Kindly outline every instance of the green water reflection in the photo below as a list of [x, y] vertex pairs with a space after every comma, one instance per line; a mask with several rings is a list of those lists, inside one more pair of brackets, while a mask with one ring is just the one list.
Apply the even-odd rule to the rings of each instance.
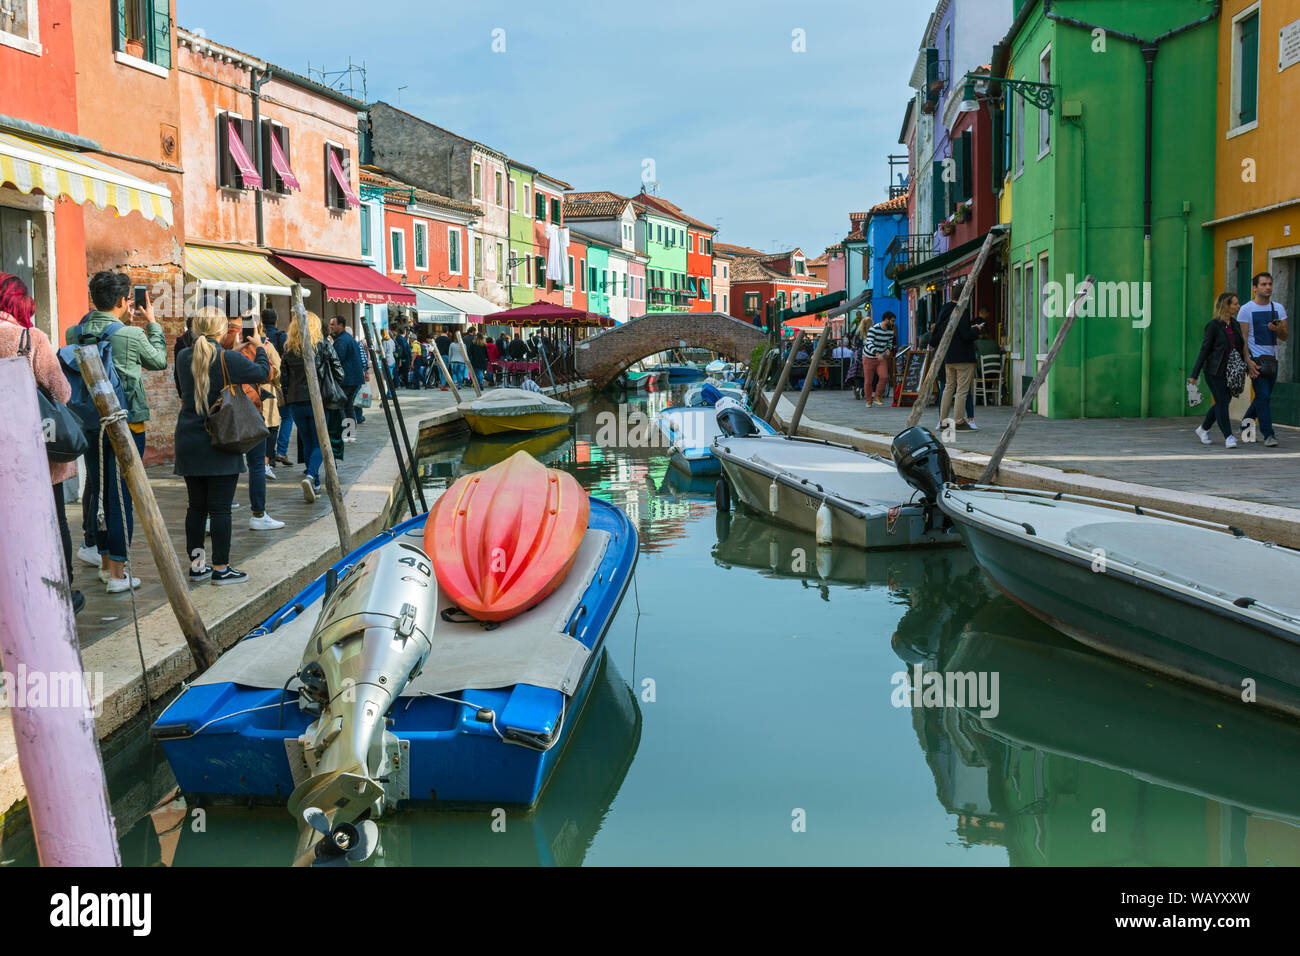
[[[596, 416], [614, 407], [597, 398], [567, 428], [522, 442], [459, 440], [432, 449], [420, 462], [425, 483], [434, 491], [521, 448], [573, 474], [593, 493], [623, 508], [639, 527], [642, 551], [635, 584], [610, 629], [597, 688], [538, 808], [495, 829], [490, 810], [398, 813], [382, 824], [383, 864], [727, 864], [1260, 865], [1300, 863], [1300, 727], [1113, 662], [1062, 638], [992, 591], [964, 550], [872, 554], [817, 548], [812, 538], [745, 514], [717, 515], [710, 480], [692, 480], [671, 469], [661, 449], [598, 447]], [[291, 855], [296, 825], [281, 809], [209, 809], [204, 833], [193, 833], [192, 809], [179, 804], [147, 811], [171, 787], [164, 761], [142, 740], [108, 762], [127, 865], [284, 864]], [[998, 675], [996, 712], [973, 701], [950, 707], [895, 706], [919, 673]], [[651, 415], [668, 402], [667, 392], [632, 400]]]

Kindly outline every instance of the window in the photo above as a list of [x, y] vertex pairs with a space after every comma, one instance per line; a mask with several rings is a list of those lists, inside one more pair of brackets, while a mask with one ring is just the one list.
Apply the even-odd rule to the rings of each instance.
[[761, 299], [759, 293], [744, 293], [744, 312], [747, 314], [752, 314], [760, 312], [761, 306]]
[[1022, 267], [1017, 262], [1012, 269], [1012, 308], [1011, 325], [1013, 338], [1011, 350], [1017, 358], [1021, 355], [1022, 347], [1023, 309], [1022, 286]]
[[662, 226], [656, 223], [655, 227], [655, 242], [662, 242]]
[[[130, 57], [144, 60], [168, 71], [171, 67], [171, 20], [168, 0], [115, 0], [116, 27], [115, 50]], [[0, 10], [15, 3], [0, 4]], [[20, 1], [19, 6], [26, 5]]]
[[1034, 265], [1032, 261], [1025, 264], [1024, 269], [1024, 286], [1022, 298], [1023, 311], [1022, 354], [1027, 367], [1031, 366], [1029, 360], [1033, 353], [1033, 348], [1035, 340], [1037, 287], [1034, 280]]
[[1039, 258], [1038, 271], [1039, 286], [1038, 291], [1038, 304], [1037, 309], [1039, 317], [1038, 328], [1038, 351], [1039, 355], [1045, 356], [1049, 348], [1050, 324], [1050, 319], [1044, 306], [1047, 300], [1048, 292], [1047, 288], [1050, 274], [1048, 254], [1044, 254]]
[[1233, 21], [1232, 110], [1229, 126], [1231, 131], [1257, 122], [1258, 81], [1259, 69], [1259, 7], [1257, 4], [1250, 12]]
[[567, 259], [567, 285], [572, 286], [574, 283], [574, 259], [571, 254]]
[[1010, 99], [1015, 115], [1014, 147], [1015, 159], [1015, 175], [1018, 176], [1024, 172], [1025, 103], [1018, 96], [1012, 95]]
[[794, 264], [795, 266], [795, 274], [804, 275], [806, 271], [804, 259], [796, 259]]
[[535, 284], [537, 288], [544, 288], [546, 283], [545, 272], [545, 258], [541, 256], [534, 256], [533, 260], [535, 264], [534, 270]]
[[558, 225], [561, 221], [561, 202], [559, 197], [551, 197], [550, 201], [551, 209], [551, 222]]
[[727, 301], [728, 297], [727, 293], [724, 293], [722, 297], [722, 309], [723, 313], [727, 313], [728, 311]]
[[360, 208], [361, 232], [361, 253], [364, 258], [371, 254], [370, 248], [371, 242], [371, 212], [369, 204], [363, 204]]
[[518, 183], [514, 178], [510, 178], [510, 203], [509, 208], [513, 210], [518, 208]]
[[474, 276], [482, 278], [484, 275], [483, 248], [483, 238], [475, 236], [474, 239]]
[[502, 205], [503, 201], [503, 177], [500, 171], [494, 172], [495, 186], [495, 201], [496, 205]]
[[272, 139], [283, 157], [285, 165], [292, 177], [289, 129], [284, 124], [263, 118], [261, 134], [261, 172], [263, 187], [266, 191], [287, 195], [291, 190], [281, 175], [275, 168]]
[[389, 272], [405, 272], [405, 234], [404, 230], [393, 228], [390, 232], [390, 251]]
[[473, 195], [475, 199], [482, 199], [482, 168], [480, 163], [475, 162], [473, 165]]
[[531, 188], [529, 184], [525, 183], [523, 186], [523, 203], [522, 210], [524, 215], [527, 215], [527, 210], [531, 209], [531, 201], [530, 194]]
[[689, 252], [694, 253], [695, 251], [695, 243], [696, 237], [693, 235], [688, 235], [688, 245], [687, 247]]
[[533, 260], [531, 256], [524, 256], [523, 260], [525, 267], [525, 280], [527, 284], [532, 284], [533, 278]]
[[504, 248], [504, 243], [501, 241], [497, 241], [496, 245], [497, 263], [496, 268], [498, 277], [503, 274], [506, 269], [506, 258]]
[[545, 222], [547, 211], [547, 197], [539, 191], [535, 193], [535, 218], [540, 221]]
[[1243, 304], [1253, 297], [1252, 285], [1253, 273], [1253, 242], [1248, 241], [1229, 249], [1230, 259], [1229, 281], [1227, 287], [1236, 291], [1239, 303]]
[[38, 35], [38, 0], [0, 0], [0, 44], [14, 47], [40, 56], [42, 51]]
[[326, 142], [325, 147], [325, 166], [324, 170], [325, 192], [325, 201], [328, 208], [347, 209], [349, 204], [348, 196], [336, 180], [335, 176], [330, 167], [330, 160], [331, 154], [337, 160], [346, 182], [350, 183], [350, 150]]
[[[1040, 108], [1038, 118], [1038, 133], [1039, 151], [1038, 155], [1040, 159], [1050, 151], [1051, 112]], [[1051, 61], [1050, 45], [1040, 56], [1039, 72], [1040, 72], [1039, 82], [1046, 84], [1050, 83]]]
[[597, 278], [597, 269], [593, 266], [589, 266], [587, 272], [588, 290], [593, 293], [598, 293]]
[[725, 264], [723, 267], [723, 277], [725, 280], [728, 276], [727, 267]]
[[581, 258], [579, 262], [579, 270], [578, 274], [579, 278], [579, 291], [586, 291], [587, 285], [587, 279], [586, 274], [587, 270], [585, 258]]
[[413, 223], [414, 253], [414, 265], [416, 269], [428, 269], [428, 225], [424, 223]]
[[235, 160], [230, 144], [230, 138], [232, 129], [251, 162], [254, 152], [252, 123], [236, 114], [227, 112], [218, 112], [216, 117], [218, 158], [217, 165], [217, 184], [222, 188], [242, 189], [253, 188], [244, 182], [244, 176]]
[[458, 276], [461, 272], [461, 233], [459, 229], [450, 229], [448, 232], [448, 253], [449, 271], [453, 274]]

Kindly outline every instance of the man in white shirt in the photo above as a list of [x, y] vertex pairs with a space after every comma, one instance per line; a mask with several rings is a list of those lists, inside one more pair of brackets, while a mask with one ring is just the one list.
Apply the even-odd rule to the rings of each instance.
[[1240, 307], [1237, 318], [1243, 337], [1247, 343], [1251, 361], [1258, 367], [1258, 374], [1252, 378], [1254, 398], [1244, 417], [1243, 428], [1245, 419], [1256, 419], [1266, 447], [1275, 447], [1279, 444], [1274, 433], [1270, 407], [1271, 393], [1278, 375], [1277, 343], [1288, 339], [1287, 315], [1283, 306], [1271, 300], [1273, 279], [1269, 272], [1261, 272], [1253, 277], [1254, 298]]

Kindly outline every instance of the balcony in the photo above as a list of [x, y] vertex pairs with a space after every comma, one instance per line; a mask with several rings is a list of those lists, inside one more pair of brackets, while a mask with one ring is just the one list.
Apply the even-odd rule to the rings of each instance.
[[899, 271], [917, 266], [933, 256], [933, 235], [898, 234], [890, 243], [885, 253], [889, 257], [885, 267], [886, 278], [894, 279]]
[[689, 309], [693, 295], [689, 290], [681, 289], [661, 288], [649, 287], [647, 291], [647, 308], [670, 309]]

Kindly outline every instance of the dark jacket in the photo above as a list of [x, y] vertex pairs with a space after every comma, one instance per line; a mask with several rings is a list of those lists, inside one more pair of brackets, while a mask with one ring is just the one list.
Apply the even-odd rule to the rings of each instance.
[[521, 361], [525, 359], [527, 355], [527, 348], [520, 337], [515, 337], [510, 340], [508, 351], [508, 356], [510, 360], [517, 361]]
[[[944, 364], [977, 363], [977, 351], [974, 343], [980, 333], [972, 326], [969, 307], [961, 315], [951, 340]], [[943, 335], [948, 321], [951, 321], [956, 308], [956, 302], [945, 303], [940, 313], [933, 335], [933, 343], [937, 346]]]
[[443, 334], [437, 336], [434, 340], [437, 349], [442, 355], [445, 361], [450, 352], [452, 340], [449, 336]]
[[475, 342], [468, 343], [470, 362], [473, 368], [480, 370], [486, 369], [488, 364], [488, 353], [486, 345]]
[[[193, 346], [181, 351], [177, 357], [177, 366], [180, 385], [181, 405], [176, 424], [174, 442], [175, 455], [174, 474], [185, 477], [238, 475], [245, 470], [244, 455], [219, 452], [213, 448], [205, 426], [207, 418], [197, 415], [194, 399], [195, 383], [191, 366]], [[272, 371], [265, 349], [258, 348], [255, 361], [251, 362], [239, 352], [218, 348], [209, 368], [208, 408], [215, 402], [224, 386], [221, 357], [224, 350], [226, 373], [231, 384], [258, 384], [268, 380]]]
[[285, 344], [287, 340], [287, 333], [275, 327], [264, 325], [265, 337], [276, 350], [277, 354], [283, 356], [285, 351]]
[[174, 345], [173, 358], [173, 375], [178, 394], [180, 393], [179, 360], [179, 356], [182, 351], [192, 347], [194, 343], [194, 335], [192, 331], [188, 329], [177, 338]]
[[346, 389], [358, 388], [365, 382], [365, 369], [360, 347], [355, 338], [345, 330], [333, 339], [333, 346], [343, 370], [343, 378], [342, 383]]
[[1245, 344], [1236, 321], [1224, 322], [1216, 318], [1209, 321], [1204, 330], [1203, 341], [1190, 377], [1193, 379], [1198, 378], [1203, 368], [1207, 376], [1219, 378], [1225, 377], [1229, 352], [1235, 349], [1246, 359]]
[[[305, 404], [310, 403], [305, 370], [301, 356], [297, 351], [286, 353], [282, 358], [281, 381], [285, 404]], [[316, 365], [318, 376], [325, 374], [327, 370], [336, 377], [337, 381], [343, 382], [344, 371], [341, 362], [328, 337], [324, 337], [317, 346]]]

